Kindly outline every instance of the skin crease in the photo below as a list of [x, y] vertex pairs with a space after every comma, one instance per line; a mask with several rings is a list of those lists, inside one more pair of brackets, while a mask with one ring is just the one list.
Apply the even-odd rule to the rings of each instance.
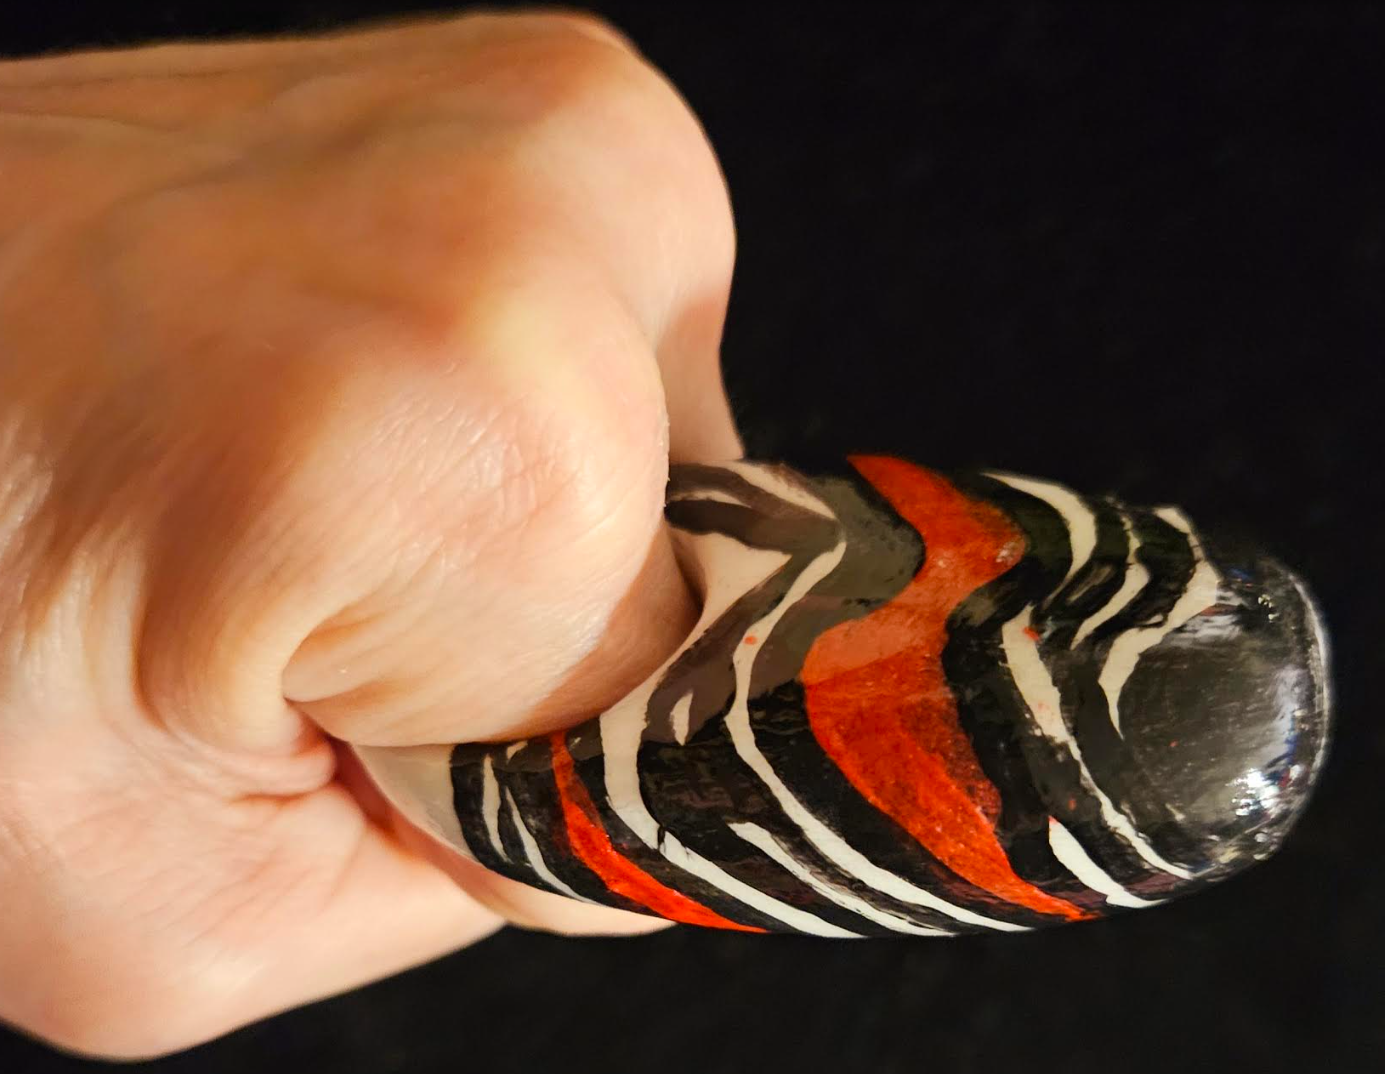
[[167, 46], [0, 63], [0, 716], [0, 1018], [68, 1050], [117, 1058], [167, 1053], [445, 953], [510, 922], [572, 934], [639, 931], [657, 922], [536, 892], [449, 858], [392, 814], [336, 741], [388, 745], [505, 737], [567, 726], [621, 697], [678, 644], [696, 613], [660, 522], [668, 461], [736, 458], [741, 450], [721, 388], [718, 349], [735, 243], [723, 180], [699, 126], [672, 89], [612, 29], [585, 18], [536, 13], [394, 25], [312, 39]]

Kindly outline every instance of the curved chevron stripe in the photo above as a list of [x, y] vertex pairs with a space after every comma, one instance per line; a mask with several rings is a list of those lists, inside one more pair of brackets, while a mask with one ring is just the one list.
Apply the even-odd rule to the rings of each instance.
[[922, 535], [931, 555], [901, 595], [863, 619], [850, 621], [821, 635], [807, 654], [802, 673], [813, 730], [826, 752], [870, 802], [905, 828], [950, 868], [985, 890], [1030, 909], [1075, 920], [1087, 915], [1082, 910], [1035, 887], [1015, 874], [993, 830], [1000, 804], [998, 790], [986, 779], [957, 720], [956, 707], [941, 664], [948, 614], [966, 597], [1013, 566], [1023, 552], [1023, 537], [995, 509], [964, 497], [945, 480], [900, 460], [862, 457], [851, 461]]
[[732, 921], [659, 882], [617, 851], [599, 820], [585, 788], [575, 775], [573, 762], [561, 733], [555, 733], [550, 740], [553, 753], [553, 768], [568, 836], [574, 852], [612, 891], [626, 897], [660, 916], [684, 923], [738, 930], [760, 932], [765, 930]]
[[1205, 558], [1193, 529], [1181, 512], [1171, 508], [1161, 508], [1153, 513], [1186, 536], [1194, 561], [1193, 575], [1187, 586], [1162, 623], [1157, 626], [1125, 632], [1112, 643], [1098, 681], [1107, 701], [1111, 722], [1119, 733], [1121, 727], [1119, 701], [1123, 686], [1134, 671], [1141, 655], [1216, 601], [1219, 583], [1218, 575]]
[[1038, 652], [1035, 633], [1031, 625], [1031, 607], [1026, 607], [1020, 615], [1003, 625], [1002, 635], [1007, 661], [1021, 696], [1042, 733], [1058, 749], [1066, 751], [1077, 767], [1086, 788], [1099, 802], [1103, 821], [1132, 847], [1139, 856], [1156, 868], [1183, 879], [1192, 879], [1191, 872], [1166, 860], [1145, 840], [1092, 777], [1079, 746], [1063, 721], [1061, 696]]
[[783, 466], [749, 463], [675, 468], [665, 512], [704, 609], [695, 631], [655, 674], [622, 701], [574, 730], [509, 744], [455, 747], [450, 760], [456, 827], [435, 824], [483, 866], [547, 890], [703, 926], [749, 931], [788, 930], [829, 937], [1017, 930], [1154, 904], [1218, 871], [1142, 758], [1165, 725], [1139, 716], [1160, 701], [1140, 666], [1181, 661], [1193, 640], [1235, 637], [1254, 607], [1230, 593], [1187, 519], [1171, 507], [1149, 512], [1082, 496], [1054, 483], [998, 472], [950, 479], [897, 459], [863, 455], [809, 477]]

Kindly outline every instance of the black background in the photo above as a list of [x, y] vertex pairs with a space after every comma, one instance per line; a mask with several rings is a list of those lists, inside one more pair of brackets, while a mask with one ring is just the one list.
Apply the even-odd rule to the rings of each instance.
[[[1312, 808], [1277, 858], [1198, 898], [1124, 918], [1019, 937], [851, 942], [749, 937], [685, 929], [631, 941], [572, 941], [511, 930], [441, 963], [248, 1029], [149, 1069], [198, 1072], [323, 1068], [341, 1071], [893, 1071], [1380, 1070], [1385, 1043], [1380, 800], [1385, 727], [1372, 687], [1381, 665], [1382, 351], [1385, 327], [1384, 10], [1347, 4], [1010, 5], [598, 5], [674, 80], [703, 120], [726, 170], [738, 219], [740, 260], [725, 349], [727, 380], [752, 454], [771, 457], [865, 449], [899, 452], [939, 466], [979, 463], [1017, 469], [1146, 502], [1181, 502], [1196, 519], [1256, 533], [1315, 587], [1334, 635], [1340, 721], [1328, 772]], [[174, 2], [6, 6], [0, 49], [12, 53], [149, 38], [326, 26], [407, 6], [324, 0], [226, 7]], [[16, 1073], [87, 1069], [18, 1037], [0, 1037], [0, 1069]]]

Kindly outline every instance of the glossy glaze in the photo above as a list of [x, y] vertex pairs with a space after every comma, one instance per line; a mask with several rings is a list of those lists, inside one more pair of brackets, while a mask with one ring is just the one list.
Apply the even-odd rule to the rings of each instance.
[[507, 744], [359, 751], [368, 769], [405, 814], [461, 853], [500, 873], [562, 894], [705, 926], [837, 936], [1025, 929], [1150, 905], [1232, 874], [1275, 850], [1302, 808], [1321, 765], [1329, 730], [1324, 634], [1301, 583], [1257, 551], [1208, 539], [1176, 508], [1140, 509], [1010, 473], [943, 476], [899, 459], [864, 456], [825, 473], [803, 474], [772, 463], [674, 469], [666, 514], [705, 603], [700, 625], [667, 664], [615, 708], [564, 733]]

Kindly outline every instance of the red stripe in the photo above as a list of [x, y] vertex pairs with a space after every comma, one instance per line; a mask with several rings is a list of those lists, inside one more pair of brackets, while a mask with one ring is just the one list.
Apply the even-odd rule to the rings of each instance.
[[859, 455], [850, 461], [922, 536], [927, 554], [921, 570], [897, 597], [863, 618], [842, 623], [818, 637], [808, 654], [802, 672], [810, 723], [821, 746], [861, 794], [900, 825], [960, 877], [1014, 904], [1072, 920], [1092, 916], [1064, 900], [1050, 895], [1015, 874], [993, 828], [1000, 810], [1000, 794], [983, 772], [959, 720], [956, 703], [944, 675], [941, 657], [947, 638], [946, 618], [968, 595], [1004, 573], [1024, 556], [1024, 535], [994, 506], [968, 498], [940, 476], [899, 459]]
[[576, 777], [572, 758], [566, 748], [562, 732], [557, 732], [550, 737], [554, 773], [570, 845], [575, 855], [613, 891], [665, 918], [689, 924], [759, 933], [766, 930], [731, 921], [656, 880], [618, 852], [598, 820], [595, 808], [585, 787]]

